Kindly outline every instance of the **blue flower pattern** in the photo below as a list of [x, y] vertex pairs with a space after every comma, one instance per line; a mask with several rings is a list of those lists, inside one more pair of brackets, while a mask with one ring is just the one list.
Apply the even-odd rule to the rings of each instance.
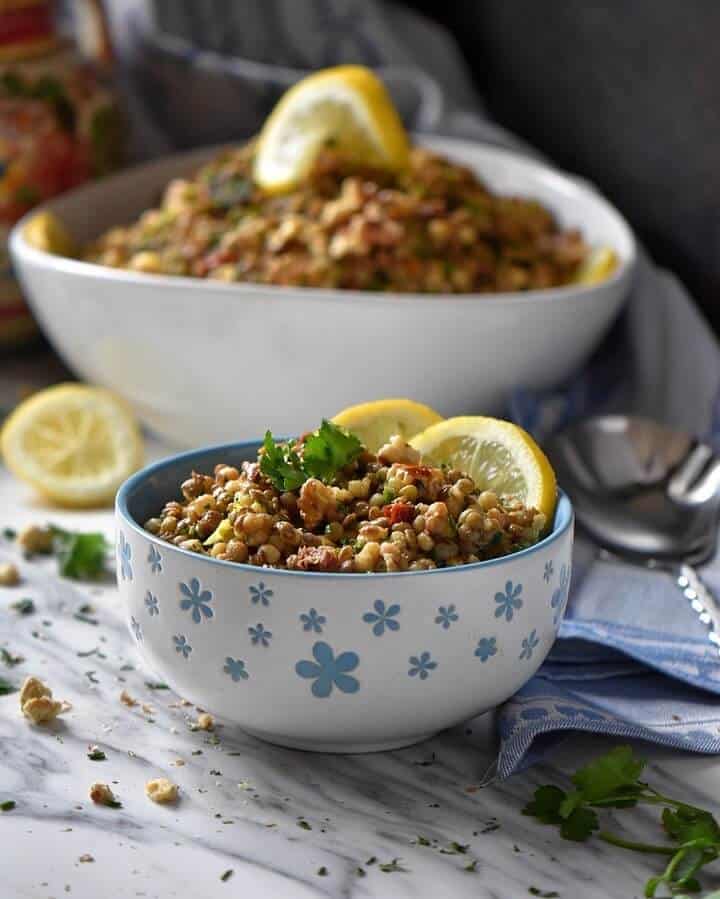
[[267, 607], [270, 603], [270, 600], [273, 596], [273, 590], [266, 587], [263, 581], [260, 581], [257, 586], [250, 586], [249, 590], [251, 597], [252, 604], [260, 604]]
[[356, 669], [359, 663], [359, 657], [355, 652], [349, 651], [342, 652], [336, 656], [330, 645], [319, 640], [314, 645], [312, 650], [315, 661], [305, 660], [298, 661], [295, 667], [296, 672], [300, 677], [314, 680], [310, 691], [316, 698], [326, 698], [330, 696], [334, 687], [344, 693], [352, 694], [359, 691], [359, 681], [348, 673]]
[[122, 531], [119, 534], [119, 554], [121, 578], [124, 580], [133, 581], [133, 573], [131, 561], [132, 559], [132, 547], [126, 540]]
[[380, 637], [384, 633], [386, 628], [390, 631], [397, 631], [400, 627], [399, 623], [393, 619], [400, 613], [400, 607], [397, 603], [386, 607], [385, 603], [378, 598], [373, 604], [374, 612], [368, 612], [363, 615], [363, 619], [366, 623], [373, 624], [372, 631], [376, 637]]
[[192, 652], [192, 646], [187, 641], [186, 637], [183, 635], [175, 635], [173, 638], [173, 642], [177, 653], [181, 654], [186, 661]]
[[418, 656], [411, 656], [409, 659], [410, 668], [407, 674], [412, 677], [419, 676], [420, 680], [426, 680], [432, 671], [438, 667], [438, 663], [432, 660], [430, 652], [424, 651]]
[[530, 660], [533, 654], [534, 649], [538, 646], [539, 642], [535, 629], [533, 629], [527, 637], [522, 640], [522, 649], [518, 659], [523, 660]]
[[256, 627], [249, 627], [248, 632], [250, 635], [252, 644], [256, 645], [260, 644], [264, 647], [268, 647], [273, 635], [271, 631], [265, 629], [262, 623], [258, 623]]
[[438, 613], [435, 619], [435, 623], [440, 625], [443, 629], [448, 630], [452, 623], [460, 619], [456, 612], [456, 608], [454, 604], [451, 604], [446, 607], [442, 606], [438, 608]]
[[202, 590], [199, 580], [193, 577], [188, 585], [182, 582], [179, 585], [180, 592], [183, 596], [180, 601], [180, 608], [184, 610], [190, 610], [192, 619], [196, 624], [200, 623], [203, 617], [208, 619], [213, 617], [214, 613], [209, 604], [212, 600], [212, 594], [210, 590]]
[[246, 668], [244, 660], [239, 659], [235, 659], [231, 657], [226, 657], [223, 671], [230, 676], [233, 682], [238, 682], [241, 680], [247, 680], [249, 677], [249, 673]]
[[140, 623], [136, 620], [134, 616], [131, 616], [131, 628], [134, 634], [135, 638], [138, 642], [143, 642], [143, 636], [142, 629]]
[[474, 655], [480, 659], [482, 663], [486, 662], [497, 653], [496, 637], [483, 637], [478, 642], [477, 647], [474, 652]]
[[326, 617], [318, 613], [315, 608], [311, 608], [306, 614], [302, 614], [299, 616], [301, 623], [302, 621], [304, 631], [312, 631], [316, 633], [322, 633], [322, 627], [326, 622]]
[[545, 583], [549, 583], [554, 573], [554, 564], [552, 560], [545, 562], [543, 578], [544, 577]]
[[500, 618], [504, 616], [508, 623], [512, 620], [515, 612], [523, 606], [523, 601], [520, 597], [523, 589], [522, 584], [513, 585], [513, 581], [507, 580], [504, 592], [497, 592], [495, 595], [495, 601], [497, 605], [495, 612], [495, 617]]
[[559, 585], [552, 594], [550, 605], [554, 611], [553, 622], [557, 624], [563, 609], [568, 592], [570, 580], [570, 565], [562, 564], [560, 573]]
[[162, 558], [160, 553], [154, 545], [151, 545], [149, 551], [147, 559], [152, 574], [160, 573], [162, 570]]
[[148, 590], [145, 596], [144, 603], [148, 612], [151, 617], [159, 614], [159, 610], [158, 601], [157, 597]]

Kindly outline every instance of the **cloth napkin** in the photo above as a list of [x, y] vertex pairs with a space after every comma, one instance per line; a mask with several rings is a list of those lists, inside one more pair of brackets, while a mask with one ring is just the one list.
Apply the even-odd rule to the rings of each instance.
[[[195, 0], [108, 0], [118, 46], [141, 81], [135, 111], [142, 97], [160, 96], [163, 109], [172, 95], [166, 79], [192, 76], [192, 93], [182, 89], [182, 121], [192, 121], [199, 139], [234, 139], [241, 135], [217, 129], [236, 118], [225, 115], [229, 103], [244, 108], [241, 97], [274, 98], [279, 87], [308, 69], [346, 62], [361, 62], [382, 69], [407, 120], [416, 128], [469, 138], [531, 154], [535, 151], [488, 119], [452, 39], [441, 29], [402, 7], [370, 0], [255, 0], [245, 4], [241, 18], [228, 11], [223, 22], [219, 5], [213, 3], [204, 18]], [[696, 752], [720, 753], [720, 662], [703, 626], [668, 574], [599, 560], [595, 547], [580, 537], [576, 547], [570, 600], [557, 645], [536, 676], [499, 711], [498, 776], [505, 777], [541, 756], [568, 731], [579, 730], [647, 740]], [[720, 349], [680, 282], [641, 254], [636, 282], [623, 315], [587, 367], [559, 389], [542, 394], [518, 390], [507, 413], [541, 439], [575, 418], [599, 412], [638, 412], [704, 437], [720, 449]], [[166, 146], [188, 141], [167, 116], [163, 122], [146, 114], [146, 128], [165, 125]], [[715, 560], [701, 572], [710, 586], [720, 592], [720, 560]], [[209, 130], [203, 128], [220, 95], [223, 112]], [[152, 145], [149, 133], [138, 123], [145, 148]], [[408, 83], [417, 89], [411, 103], [405, 104]]]

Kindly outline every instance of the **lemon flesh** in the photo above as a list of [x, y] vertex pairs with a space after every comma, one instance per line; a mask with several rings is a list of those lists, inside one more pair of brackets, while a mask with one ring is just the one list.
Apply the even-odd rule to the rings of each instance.
[[408, 165], [409, 141], [399, 116], [382, 82], [367, 67], [347, 65], [323, 70], [303, 79], [285, 93], [267, 120], [258, 138], [253, 171], [255, 181], [266, 191], [279, 193], [291, 189], [305, 178], [323, 146], [331, 145], [353, 161], [390, 170], [398, 170]]
[[480, 489], [493, 491], [501, 497], [514, 497], [545, 515], [549, 526], [553, 518], [557, 496], [557, 486], [554, 472], [546, 456], [531, 436], [521, 428], [507, 421], [485, 417], [456, 417], [431, 426], [411, 439], [411, 444], [429, 461], [437, 465], [446, 464], [467, 473], [476, 483]]
[[22, 232], [25, 239], [29, 244], [37, 249], [57, 255], [66, 256], [77, 256], [78, 249], [74, 240], [60, 219], [50, 211], [44, 211], [37, 214], [27, 222]]
[[40, 391], [19, 405], [7, 420], [0, 435], [0, 447], [7, 467], [19, 478], [31, 484], [41, 493], [59, 505], [71, 507], [89, 507], [111, 504], [119, 485], [142, 464], [143, 447], [138, 425], [124, 402], [107, 390], [76, 384], [65, 384]]
[[617, 255], [613, 249], [605, 246], [600, 246], [591, 251], [587, 257], [579, 267], [574, 279], [575, 283], [587, 286], [598, 284], [610, 277], [616, 269], [619, 263]]
[[374, 401], [348, 407], [333, 417], [332, 421], [355, 434], [365, 445], [369, 451], [374, 453], [394, 435], [399, 435], [407, 440], [414, 435], [434, 424], [443, 421], [442, 417], [433, 409], [423, 404], [407, 399], [398, 398]]

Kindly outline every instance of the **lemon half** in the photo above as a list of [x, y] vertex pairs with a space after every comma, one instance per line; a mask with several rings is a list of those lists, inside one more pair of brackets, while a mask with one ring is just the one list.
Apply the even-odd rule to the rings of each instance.
[[486, 417], [471, 417], [467, 416], [448, 419], [431, 426], [411, 439], [411, 443], [425, 458], [437, 465], [447, 464], [468, 474], [480, 488], [493, 491], [502, 497], [515, 496], [528, 507], [533, 507], [546, 516], [549, 527], [554, 514], [557, 495], [557, 486], [554, 472], [546, 456], [531, 436], [521, 428], [507, 421]]
[[254, 179], [265, 191], [279, 193], [290, 189], [306, 177], [321, 147], [331, 143], [349, 157], [363, 163], [397, 171], [408, 164], [409, 139], [384, 84], [368, 69], [361, 66], [347, 65], [322, 70], [301, 80], [284, 94], [268, 118], [259, 136], [254, 162]]
[[19, 478], [31, 484], [40, 492], [58, 504], [70, 507], [89, 507], [110, 504], [120, 484], [142, 464], [143, 448], [141, 436], [135, 418], [124, 402], [107, 390], [78, 384], [63, 384], [40, 391], [19, 405], [7, 420], [0, 435], [0, 446], [7, 467]]
[[411, 400], [410, 399], [385, 399], [351, 406], [338, 413], [331, 421], [352, 432], [374, 453], [395, 434], [407, 439], [434, 424], [444, 420], [433, 408]]

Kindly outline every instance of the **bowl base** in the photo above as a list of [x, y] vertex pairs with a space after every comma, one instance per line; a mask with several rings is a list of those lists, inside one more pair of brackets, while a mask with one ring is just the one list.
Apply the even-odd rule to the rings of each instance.
[[385, 741], [371, 742], [332, 742], [296, 739], [247, 728], [241, 728], [245, 733], [264, 741], [282, 747], [312, 752], [339, 754], [355, 754], [388, 751], [407, 747], [427, 740], [435, 736], [434, 732]]

